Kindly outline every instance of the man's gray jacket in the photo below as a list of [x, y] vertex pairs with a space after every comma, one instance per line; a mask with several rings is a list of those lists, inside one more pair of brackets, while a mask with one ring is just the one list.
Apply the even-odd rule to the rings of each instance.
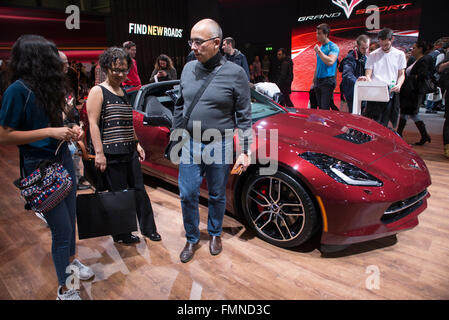
[[[173, 128], [178, 128], [186, 111], [191, 104], [197, 92], [201, 88], [209, 74], [220, 64], [222, 64], [220, 69], [204, 92], [194, 109], [187, 124], [187, 129], [192, 137], [193, 129], [193, 121], [201, 121], [201, 133], [208, 129], [217, 129], [224, 135], [226, 129], [233, 129], [237, 128], [244, 132], [250, 132], [252, 124], [251, 113], [251, 101], [250, 90], [248, 80], [244, 70], [239, 66], [223, 59], [219, 53], [204, 64], [196, 60], [186, 64], [181, 74], [180, 89], [184, 102], [183, 105], [175, 107]], [[248, 150], [251, 143], [251, 135], [244, 136], [239, 134], [240, 144], [244, 152]]]

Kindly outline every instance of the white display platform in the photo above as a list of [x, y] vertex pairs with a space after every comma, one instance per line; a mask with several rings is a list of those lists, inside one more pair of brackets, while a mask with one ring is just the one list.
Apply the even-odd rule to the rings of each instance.
[[361, 105], [362, 101], [369, 101], [388, 102], [390, 98], [389, 93], [388, 87], [385, 83], [378, 81], [356, 81], [354, 88], [353, 110], [353, 114], [361, 115]]

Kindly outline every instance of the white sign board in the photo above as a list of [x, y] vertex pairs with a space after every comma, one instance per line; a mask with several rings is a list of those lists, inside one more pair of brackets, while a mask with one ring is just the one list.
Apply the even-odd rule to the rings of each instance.
[[385, 83], [378, 81], [356, 81], [354, 88], [353, 113], [354, 114], [361, 115], [361, 101], [367, 101], [388, 102], [390, 99], [388, 87]]

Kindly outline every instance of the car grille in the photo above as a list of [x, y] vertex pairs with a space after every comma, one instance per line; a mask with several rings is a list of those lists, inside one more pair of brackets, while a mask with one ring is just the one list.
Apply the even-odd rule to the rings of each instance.
[[422, 205], [424, 199], [427, 195], [429, 191], [425, 190], [424, 191], [416, 195], [405, 200], [399, 201], [392, 204], [385, 212], [381, 220], [383, 223], [388, 224], [399, 220], [411, 213]]
[[373, 138], [369, 135], [355, 129], [349, 128], [347, 132], [346, 133], [335, 136], [335, 138], [340, 139], [356, 144], [362, 144], [370, 142]]

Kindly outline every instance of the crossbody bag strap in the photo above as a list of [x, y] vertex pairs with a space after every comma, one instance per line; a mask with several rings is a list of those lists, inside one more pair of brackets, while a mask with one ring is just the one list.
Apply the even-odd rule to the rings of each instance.
[[211, 72], [206, 79], [204, 83], [195, 96], [191, 104], [187, 110], [186, 112], [184, 124], [187, 125], [188, 121], [193, 110], [199, 101], [205, 91], [213, 79], [218, 73], [221, 68], [226, 62], [227, 61], [221, 60], [220, 65]]

